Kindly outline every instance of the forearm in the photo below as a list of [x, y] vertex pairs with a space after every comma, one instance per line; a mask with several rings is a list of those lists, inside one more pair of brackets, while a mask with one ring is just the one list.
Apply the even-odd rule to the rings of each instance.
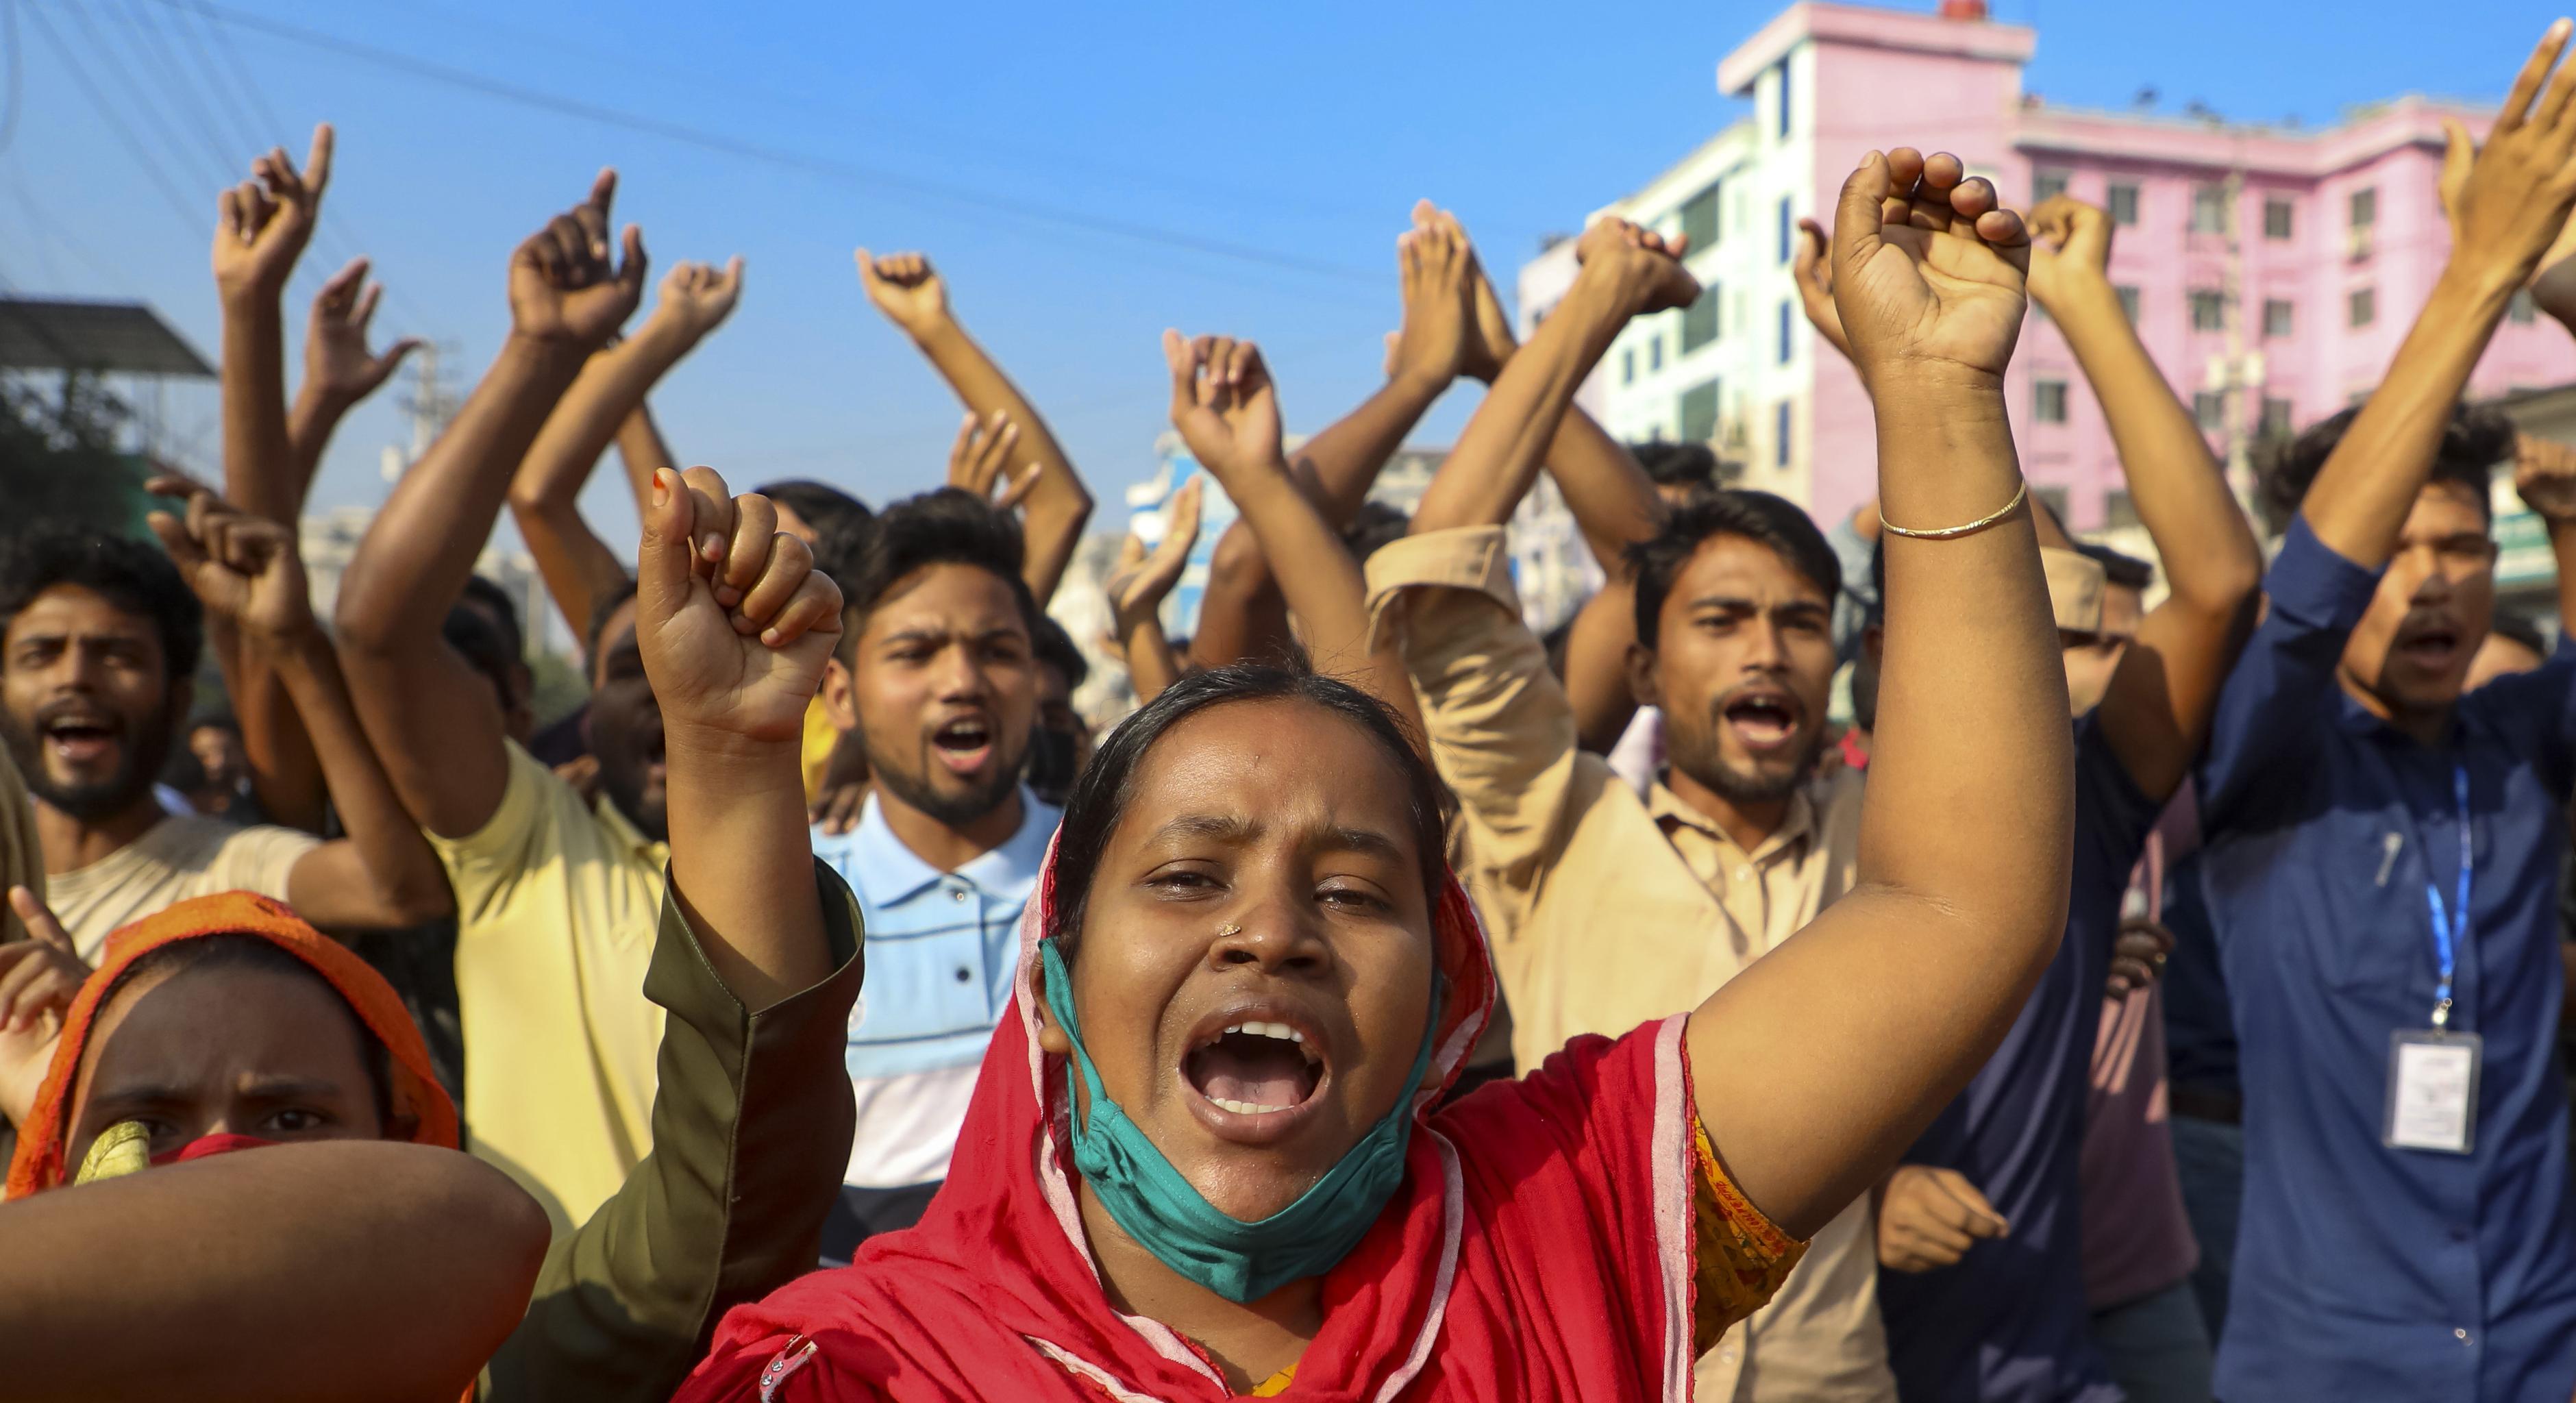
[[651, 414], [648, 402], [639, 401], [618, 428], [615, 443], [640, 516], [646, 510], [656, 471], [667, 470], [677, 474], [681, 469], [673, 458]]
[[384, 508], [377, 513], [343, 576], [336, 618], [340, 646], [363, 654], [397, 656], [435, 644], [447, 610], [459, 595], [503, 503], [512, 475], [553, 407], [582, 367], [580, 347], [513, 335], [448, 429], [418, 464], [397, 483]]
[[719, 976], [746, 1009], [756, 1013], [822, 981], [831, 971], [819, 901], [812, 876], [811, 846], [796, 744], [673, 731], [666, 741], [671, 890]]
[[2108, 281], [2080, 279], [2050, 306], [2103, 410], [2137, 511], [2163, 563], [2172, 598], [2204, 616], [2233, 618], [2258, 583], [2263, 562], [2258, 545], [2199, 429], [2143, 347]]
[[241, 735], [250, 779], [261, 809], [270, 822], [318, 833], [323, 830], [329, 798], [322, 766], [287, 684], [265, 649], [248, 646], [237, 629], [223, 619], [209, 619], [205, 630], [209, 649], [216, 657]]
[[304, 494], [289, 451], [284, 383], [282, 315], [276, 290], [248, 287], [222, 289], [222, 364], [220, 374], [224, 497], [242, 510], [290, 526], [295, 525]]
[[1449, 382], [1402, 374], [1380, 388], [1352, 412], [1328, 426], [1296, 450], [1294, 466], [1325, 521], [1337, 530], [1354, 521], [1379, 473], [1446, 388]]
[[1630, 577], [1625, 548], [1655, 535], [1663, 502], [1641, 465], [1582, 408], [1570, 405], [1563, 413], [1544, 460], [1580, 530], [1606, 576], [1615, 582]]
[[1377, 696], [1420, 729], [1418, 709], [1399, 657], [1392, 650], [1372, 652], [1362, 570], [1319, 510], [1286, 470], [1262, 472], [1229, 488], [1267, 558], [1294, 563], [1278, 573], [1279, 585], [1291, 616], [1303, 621], [1302, 639], [1317, 670], [1339, 675]]
[[1289, 627], [1286, 604], [1249, 522], [1240, 520], [1228, 526], [1213, 550], [1188, 655], [1200, 667], [1222, 666], [1246, 659], [1274, 657], [1293, 637]]
[[613, 596], [630, 578], [624, 565], [588, 525], [571, 500], [522, 503], [514, 498], [511, 504], [512, 517], [542, 579], [575, 638], [586, 638], [598, 601]]
[[[0, 1206], [0, 1338], [12, 1342], [5, 1370], [10, 1398], [108, 1403], [118, 1399], [454, 1401], [517, 1321], [548, 1242], [544, 1213], [500, 1172], [456, 1151], [377, 1141], [282, 1146], [162, 1169]], [[295, 1321], [299, 1348], [279, 1350], [276, 1330]]]
[[1133, 691], [1140, 707], [1182, 676], [1182, 665], [1158, 618], [1150, 614], [1135, 620], [1121, 622], [1120, 629]]
[[382, 916], [408, 921], [434, 918], [452, 908], [443, 867], [411, 814], [404, 807], [360, 724], [330, 641], [316, 628], [261, 649], [275, 659], [277, 674], [297, 713], [303, 717], [331, 800]]
[[1513, 355], [1419, 504], [1410, 529], [1415, 535], [1462, 526], [1504, 524], [1531, 486], [1575, 392], [1625, 319], [1600, 289], [1580, 279], [1528, 344]]
[[1040, 414], [992, 358], [951, 316], [914, 338], [916, 346], [971, 412], [984, 421], [1001, 411], [1019, 431], [1018, 452], [1041, 473], [1024, 502], [1027, 549], [1023, 574], [1033, 594], [1043, 605], [1058, 585], [1094, 504], [1070, 460]]
[[309, 380], [299, 391], [288, 414], [286, 429], [289, 460], [292, 466], [291, 481], [300, 503], [308, 494], [333, 432], [355, 402], [323, 391]]
[[2556, 587], [2561, 620], [2576, 620], [2576, 521], [2552, 519], [2546, 522], [2556, 573]]
[[2322, 542], [2346, 559], [2375, 570], [2390, 558], [2401, 528], [2429, 474], [2450, 416], [2515, 291], [2511, 278], [2454, 264], [2446, 268], [2393, 361], [2389, 373], [2361, 409], [2309, 489], [2300, 511]]
[[[510, 480], [509, 499], [514, 510], [570, 509], [613, 440], [624, 443], [626, 425], [636, 417], [653, 385], [691, 348], [682, 328], [657, 317], [626, 341], [592, 355], [552, 411]], [[630, 486], [635, 465], [629, 456]], [[649, 469], [642, 481], [649, 488]]]

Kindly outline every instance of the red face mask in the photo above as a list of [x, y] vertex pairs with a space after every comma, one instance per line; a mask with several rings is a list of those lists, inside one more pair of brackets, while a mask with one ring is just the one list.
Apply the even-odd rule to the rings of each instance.
[[150, 1162], [157, 1167], [183, 1163], [238, 1151], [270, 1146], [279, 1142], [252, 1136], [233, 1134], [218, 1134], [201, 1137], [173, 1151], [152, 1158]]

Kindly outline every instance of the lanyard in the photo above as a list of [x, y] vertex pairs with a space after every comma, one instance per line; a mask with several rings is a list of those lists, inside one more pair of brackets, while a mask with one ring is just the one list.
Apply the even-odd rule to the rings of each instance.
[[2446, 1027], [2451, 1010], [2457, 946], [2466, 941], [2469, 923], [2473, 856], [2468, 799], [2468, 781], [2464, 761], [2454, 760], [2454, 794], [2459, 823], [2459, 851], [2456, 911], [2447, 909], [2443, 894], [2428, 872], [2426, 887], [2438, 975], [2436, 1002], [2430, 1017], [2435, 1029]]

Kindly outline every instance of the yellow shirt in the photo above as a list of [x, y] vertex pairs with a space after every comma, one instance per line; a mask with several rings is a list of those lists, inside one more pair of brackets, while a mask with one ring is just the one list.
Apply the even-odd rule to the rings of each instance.
[[810, 703], [804, 718], [800, 747], [800, 760], [806, 799], [810, 803], [819, 798], [833, 752], [842, 734], [834, 725], [825, 710], [819, 694]]
[[[1434, 764], [1458, 797], [1467, 860], [1461, 868], [1489, 935], [1512, 1018], [1515, 1062], [1528, 1069], [1578, 1034], [1622, 1035], [1648, 1021], [1692, 1008], [1850, 888], [1856, 872], [1862, 782], [1852, 773], [1814, 783], [1795, 798], [1785, 824], [1749, 854], [1660, 785], [1643, 799], [1599, 757], [1578, 749], [1571, 706], [1539, 640], [1524, 626], [1501, 528], [1461, 528], [1405, 538], [1378, 551], [1366, 565], [1374, 629], [1392, 629], [1421, 706]], [[1696, 1397], [1717, 1400], [1850, 1400], [1891, 1403], [1895, 1395], [1876, 1298], [1875, 1224], [1866, 1197], [1822, 1229], [1773, 1302], [1729, 1330], [1699, 1361]]]
[[510, 744], [508, 781], [500, 805], [482, 830], [461, 839], [430, 838], [454, 889], [459, 925], [455, 970], [465, 1046], [465, 1118], [473, 1153], [504, 1170], [545, 1205], [559, 1234], [578, 1224], [618, 1189], [651, 1147], [649, 1122], [664, 1013], [642, 995], [663, 893], [668, 846], [649, 841], [604, 798], [591, 805], [516, 744]]

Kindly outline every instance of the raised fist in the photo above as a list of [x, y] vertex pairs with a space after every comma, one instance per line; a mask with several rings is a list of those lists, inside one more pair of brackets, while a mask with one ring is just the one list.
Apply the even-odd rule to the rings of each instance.
[[424, 343], [417, 338], [401, 338], [379, 355], [367, 351], [367, 329], [382, 296], [382, 285], [366, 281], [370, 263], [363, 257], [354, 259], [324, 285], [313, 302], [305, 345], [306, 387], [340, 403], [353, 404], [377, 390], [409, 354]]
[[175, 475], [153, 477], [146, 488], [156, 495], [185, 498], [184, 518], [156, 510], [146, 520], [209, 615], [239, 628], [244, 634], [272, 642], [297, 638], [316, 629], [295, 533], [284, 524], [244, 513], [199, 484]]
[[1679, 261], [1689, 246], [1686, 235], [1668, 239], [1618, 217], [1603, 217], [1587, 229], [1577, 245], [1577, 257], [1584, 269], [1580, 277], [1593, 280], [1610, 289], [1614, 304], [1631, 316], [1684, 307], [1696, 300], [1701, 288]]
[[1281, 421], [1275, 390], [1255, 343], [1208, 335], [1185, 341], [1177, 330], [1167, 330], [1162, 341], [1173, 379], [1171, 417], [1193, 457], [1224, 485], [1238, 483], [1253, 473], [1287, 471], [1281, 444]]
[[555, 218], [513, 252], [509, 273], [509, 297], [515, 334], [545, 341], [567, 343], [587, 355], [621, 328], [640, 302], [647, 264], [639, 228], [631, 224], [623, 231], [623, 263], [613, 262], [609, 238], [610, 210], [617, 178], [614, 170], [602, 170], [587, 200]]
[[739, 304], [745, 260], [736, 254], [721, 271], [708, 264], [684, 261], [674, 265], [661, 281], [654, 319], [671, 326], [692, 344], [719, 326]]
[[2531, 510], [2550, 522], [2576, 521], [2576, 447], [2522, 433], [2518, 435], [2514, 477], [2517, 493]]
[[2019, 216], [1999, 208], [1993, 187], [1981, 178], [1967, 178], [1958, 159], [1943, 152], [1926, 158], [1910, 148], [1869, 153], [1843, 186], [1836, 209], [1831, 280], [1833, 302], [1853, 360], [1866, 380], [1901, 373], [1959, 374], [1999, 381], [2011, 356], [2026, 309], [2025, 283], [2031, 259], [2028, 235]]
[[2107, 267], [2114, 227], [2105, 210], [2062, 193], [2045, 200], [2031, 212], [2026, 222], [2031, 241], [2028, 281], [2030, 295], [2046, 307], [2057, 303], [2079, 279], [2101, 282], [2107, 279]]
[[656, 472], [639, 550], [637, 640], [667, 731], [719, 739], [794, 745], [841, 630], [841, 594], [829, 577], [814, 568], [812, 553], [802, 540], [777, 530], [777, 509], [762, 495], [731, 496], [723, 479], [711, 468], [694, 467], [683, 473]]
[[950, 319], [943, 281], [924, 254], [898, 253], [875, 259], [865, 247], [854, 251], [860, 280], [872, 304], [908, 334], [918, 339], [943, 326]]
[[2446, 118], [2447, 149], [2439, 186], [2452, 229], [2454, 266], [2520, 284], [2529, 279], [2576, 207], [2576, 100], [2576, 77], [2562, 71], [2554, 85], [2547, 83], [2570, 39], [2570, 22], [2562, 17], [2551, 25], [2515, 79], [2482, 149], [2473, 145], [2463, 124]]
[[224, 191], [219, 198], [219, 220], [213, 247], [213, 270], [220, 290], [230, 293], [258, 292], [273, 297], [283, 289], [314, 228], [322, 195], [330, 177], [334, 135], [331, 125], [317, 124], [305, 168], [300, 173], [280, 147], [254, 160], [252, 178]]

